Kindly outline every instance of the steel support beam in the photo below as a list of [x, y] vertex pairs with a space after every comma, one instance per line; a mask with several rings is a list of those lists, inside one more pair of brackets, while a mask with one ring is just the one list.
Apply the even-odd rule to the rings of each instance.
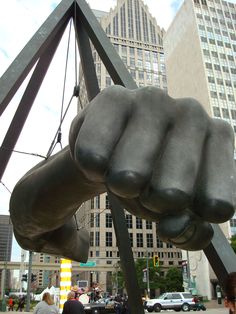
[[126, 221], [124, 210], [121, 206], [117, 198], [110, 192], [108, 195], [111, 208], [112, 220], [113, 218], [115, 232], [117, 237], [117, 242], [119, 250], [121, 267], [124, 275], [126, 288], [128, 295], [128, 302], [130, 309], [130, 313], [140, 314], [144, 314], [144, 308], [143, 308], [141, 296], [137, 278], [132, 250], [127, 226]]
[[223, 289], [225, 288], [226, 279], [228, 274], [236, 271], [236, 255], [222, 231], [218, 225], [212, 224], [213, 229], [214, 233], [213, 239], [208, 247], [203, 250], [208, 260], [218, 279], [220, 284]]
[[38, 92], [44, 78], [47, 72], [49, 66], [63, 34], [66, 26], [65, 22], [55, 35], [53, 41], [49, 45], [47, 50], [43, 52], [43, 53], [39, 59], [29, 82], [27, 86], [13, 118], [4, 139], [0, 148], [0, 181], [3, 175], [11, 156], [13, 150], [22, 130], [24, 125]]
[[94, 62], [91, 49], [89, 38], [85, 30], [83, 25], [79, 19], [76, 19], [74, 22], [75, 26], [75, 30], [80, 54], [80, 59], [83, 71], [86, 89], [87, 91], [87, 95], [90, 102], [100, 91], [96, 73]]
[[109, 40], [101, 26], [86, 2], [87, 1], [81, 0], [75, 0], [78, 6], [78, 18], [83, 24], [86, 30], [89, 37], [92, 42], [105, 66], [111, 77], [114, 83], [118, 85], [122, 85], [130, 89], [136, 89], [137, 86], [132, 77], [128, 71], [120, 57], [117, 53], [114, 47]]
[[0, 116], [4, 111], [12, 98], [38, 59], [39, 59], [43, 52], [45, 52], [57, 33], [69, 20], [73, 16], [74, 4], [74, 0], [65, 0], [60, 3], [26, 45], [18, 55], [0, 79]]

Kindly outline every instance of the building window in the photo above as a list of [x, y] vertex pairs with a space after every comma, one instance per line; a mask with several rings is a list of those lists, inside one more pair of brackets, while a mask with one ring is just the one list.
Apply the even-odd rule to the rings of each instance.
[[100, 215], [98, 212], [95, 217], [95, 227], [99, 228], [100, 226]]
[[106, 77], [106, 87], [107, 87], [112, 85], [112, 81], [110, 77]]
[[94, 199], [95, 198], [91, 199], [91, 209], [94, 209]]
[[94, 213], [91, 213], [90, 216], [90, 227], [93, 228], [94, 226]]
[[163, 240], [162, 242], [158, 236], [157, 238], [157, 248], [163, 248]]
[[95, 246], [100, 246], [100, 233], [101, 232], [97, 231], [95, 233]]
[[111, 213], [106, 213], [106, 228], [112, 228], [112, 217]]
[[126, 214], [126, 220], [127, 228], [133, 228], [132, 219], [132, 215], [128, 214]]
[[153, 234], [148, 234], [146, 235], [147, 247], [149, 248], [153, 248]]
[[152, 221], [146, 221], [146, 229], [147, 229], [151, 230], [152, 228]]
[[142, 219], [138, 217], [136, 217], [136, 228], [138, 229], [142, 229]]
[[223, 118], [228, 119], [229, 119], [229, 113], [228, 109], [222, 108], [222, 110]]
[[106, 251], [106, 257], [107, 257], [110, 258], [108, 257], [112, 258], [112, 251]]
[[108, 195], [106, 195], [105, 202], [105, 207], [106, 209], [110, 209], [110, 207]]
[[94, 246], [94, 232], [90, 232], [90, 246]]
[[125, 4], [123, 4], [123, 5], [120, 9], [120, 13], [121, 21], [120, 19], [121, 25], [121, 35], [122, 37], [126, 37], [126, 15], [125, 8]]
[[236, 120], [236, 110], [235, 109], [231, 109], [231, 115], [232, 119]]
[[100, 195], [99, 195], [95, 197], [95, 205], [96, 207], [95, 208], [99, 209], [100, 207]]
[[142, 233], [138, 233], [136, 234], [137, 240], [137, 247], [143, 247], [143, 234]]
[[121, 48], [122, 55], [127, 56], [127, 46], [122, 45]]
[[221, 117], [220, 111], [219, 107], [217, 107], [213, 106], [213, 111], [214, 117]]
[[112, 247], [112, 232], [106, 232], [106, 247]]
[[130, 244], [132, 248], [133, 246], [133, 233], [129, 233]]

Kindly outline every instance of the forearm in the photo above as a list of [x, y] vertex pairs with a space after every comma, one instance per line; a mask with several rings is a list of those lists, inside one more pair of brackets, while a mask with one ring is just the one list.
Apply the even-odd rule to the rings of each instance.
[[[105, 186], [101, 184], [95, 184], [86, 179], [79, 169], [76, 166], [71, 157], [68, 146], [60, 152], [39, 164], [32, 169], [18, 182], [13, 191], [10, 202], [10, 210], [12, 219], [14, 223], [14, 228], [21, 234], [30, 233], [32, 237], [48, 231], [56, 229], [65, 223], [69, 219], [82, 203], [92, 197], [105, 191]], [[55, 217], [55, 219], [50, 218]]]

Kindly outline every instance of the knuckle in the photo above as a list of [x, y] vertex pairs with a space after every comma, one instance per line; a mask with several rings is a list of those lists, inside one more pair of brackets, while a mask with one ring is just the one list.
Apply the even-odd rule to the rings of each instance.
[[207, 114], [204, 108], [203, 107], [196, 99], [192, 98], [184, 98], [182, 99], [177, 101], [180, 107], [180, 111], [181, 115], [189, 116], [194, 117], [194, 120], [198, 122], [204, 121], [204, 123], [207, 119]]
[[91, 150], [85, 149], [78, 147], [75, 152], [74, 158], [79, 167], [86, 177], [92, 181], [101, 182], [105, 181], [104, 180], [105, 173], [107, 168], [108, 160], [104, 156], [100, 155], [95, 152]]
[[211, 123], [211, 128], [212, 132], [216, 132], [220, 134], [225, 138], [228, 138], [232, 140], [234, 139], [234, 132], [231, 126], [228, 122], [225, 121], [220, 119], [216, 119], [212, 118]]
[[107, 183], [111, 191], [118, 195], [122, 197], [133, 198], [138, 196], [141, 188], [142, 187], [144, 183], [146, 178], [141, 174], [134, 171], [125, 170], [117, 172], [115, 171], [110, 171], [107, 177]]

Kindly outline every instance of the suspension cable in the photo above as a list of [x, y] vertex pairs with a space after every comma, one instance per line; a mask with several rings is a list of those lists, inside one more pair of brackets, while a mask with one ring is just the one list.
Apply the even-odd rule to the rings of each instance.
[[53, 151], [55, 147], [58, 142], [56, 142], [57, 137], [60, 130], [61, 130], [61, 126], [63, 122], [69, 108], [71, 103], [74, 96], [75, 95], [72, 95], [69, 102], [67, 107], [61, 120], [58, 128], [55, 135], [50, 147], [46, 155], [46, 159], [48, 159]]

